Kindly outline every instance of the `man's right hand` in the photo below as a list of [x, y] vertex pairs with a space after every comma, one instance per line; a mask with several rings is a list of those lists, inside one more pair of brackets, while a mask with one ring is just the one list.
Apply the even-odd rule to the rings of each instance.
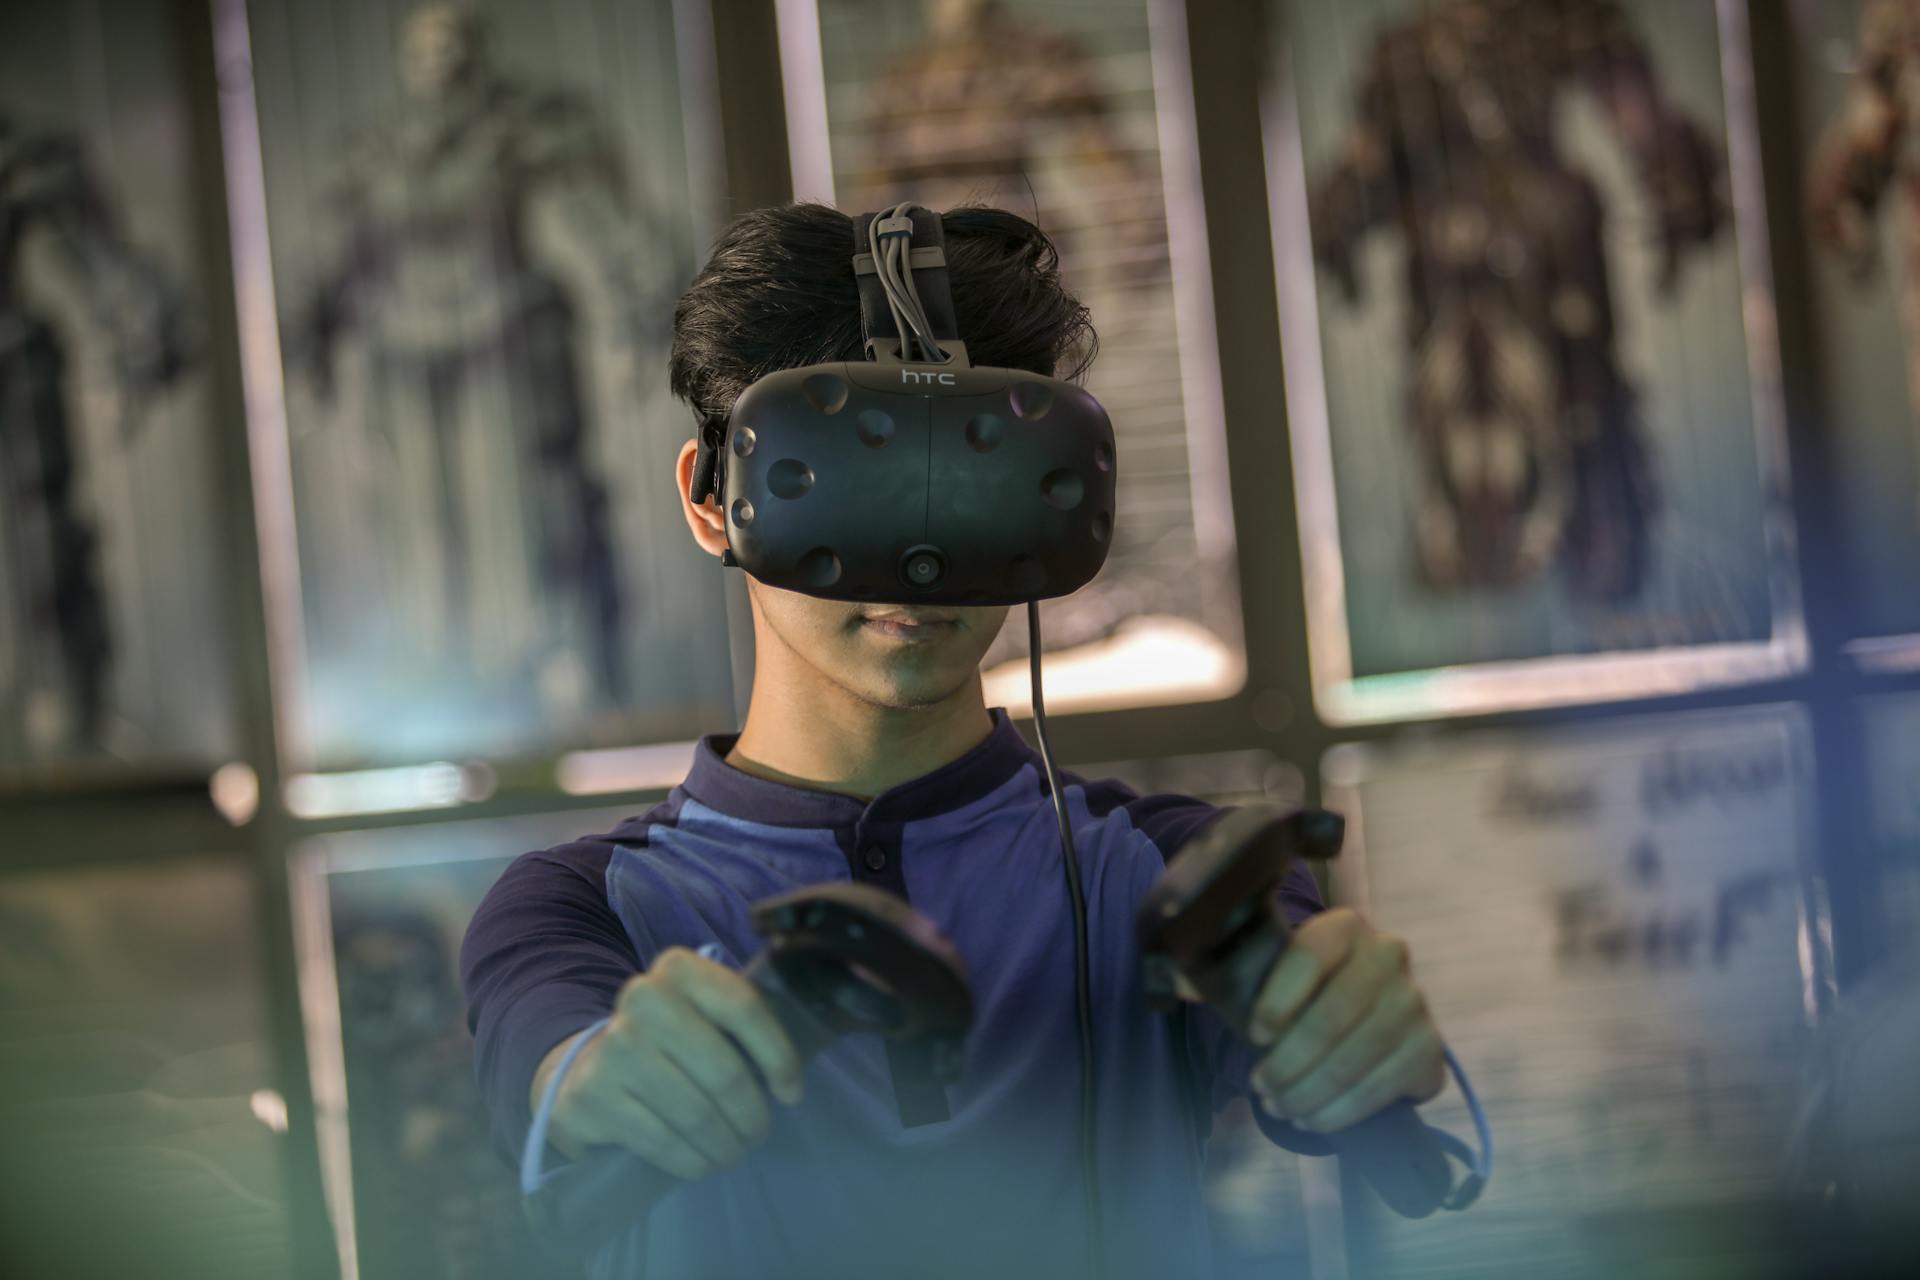
[[[669, 948], [622, 989], [609, 1025], [585, 1047], [562, 1081], [550, 1120], [549, 1142], [566, 1157], [578, 1160], [592, 1147], [609, 1145], [627, 1150], [676, 1177], [692, 1182], [736, 1163], [767, 1135], [770, 1116], [762, 1079], [781, 1101], [791, 1104], [800, 1100], [802, 1065], [787, 1034], [751, 982], [737, 972], [684, 948]], [[550, 1050], [535, 1075], [531, 1099], [536, 1107], [554, 1068], [574, 1038]]]

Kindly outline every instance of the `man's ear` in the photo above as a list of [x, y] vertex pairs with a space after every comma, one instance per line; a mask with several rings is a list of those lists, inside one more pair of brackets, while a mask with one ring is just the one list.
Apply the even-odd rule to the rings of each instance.
[[697, 544], [711, 555], [719, 556], [728, 549], [724, 516], [714, 496], [697, 505], [690, 498], [693, 473], [698, 450], [698, 442], [691, 439], [684, 443], [677, 460], [675, 471], [678, 494], [685, 518]]

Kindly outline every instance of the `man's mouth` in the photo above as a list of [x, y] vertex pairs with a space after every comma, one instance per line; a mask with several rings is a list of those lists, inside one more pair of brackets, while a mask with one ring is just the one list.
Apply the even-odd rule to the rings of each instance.
[[958, 627], [957, 615], [936, 610], [903, 607], [864, 610], [859, 623], [865, 629], [892, 639], [911, 641], [926, 641], [945, 636]]

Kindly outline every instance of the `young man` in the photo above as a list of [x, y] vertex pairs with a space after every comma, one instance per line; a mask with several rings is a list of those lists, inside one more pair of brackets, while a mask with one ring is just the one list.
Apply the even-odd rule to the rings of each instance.
[[[517, 860], [479, 908], [461, 956], [481, 1079], [503, 1149], [516, 1157], [563, 1056], [587, 1037], [559, 1081], [548, 1116], [549, 1165], [612, 1145], [688, 1181], [596, 1259], [596, 1274], [627, 1277], [1070, 1276], [1087, 1273], [1073, 930], [1053, 808], [1039, 761], [1003, 713], [985, 707], [978, 666], [1009, 610], [865, 605], [808, 598], [750, 581], [757, 670], [742, 732], [703, 739], [688, 779], [660, 806], [612, 831]], [[1321, 1138], [1404, 1097], [1426, 1100], [1443, 1084], [1442, 1043], [1409, 976], [1406, 948], [1345, 910], [1322, 911], [1311, 877], [1297, 870], [1283, 893], [1297, 939], [1263, 989], [1254, 1047], [1197, 1004], [1161, 1017], [1144, 1002], [1133, 938], [1133, 910], [1176, 850], [1218, 812], [1202, 802], [1062, 775], [1087, 897], [1104, 1272], [1114, 1276], [1208, 1274], [1201, 1156], [1212, 1112], [1252, 1088], [1266, 1133], [1294, 1151], [1325, 1152]], [[936, 922], [965, 957], [977, 1010], [964, 1078], [942, 1093], [915, 1059], [868, 1035], [844, 1038], [802, 1070], [783, 1031], [738, 969], [760, 949], [748, 919], [753, 901], [803, 885], [850, 880], [891, 889]], [[849, 218], [823, 205], [797, 205], [745, 214], [727, 230], [676, 311], [672, 388], [702, 414], [724, 414], [744, 387], [772, 370], [863, 356]], [[1095, 347], [1085, 309], [1060, 287], [1052, 245], [1032, 224], [999, 210], [961, 209], [943, 217], [955, 312], [973, 364], [1079, 377]], [[716, 557], [726, 548], [723, 512], [689, 500], [696, 445], [679, 453], [674, 479], [695, 543]]]

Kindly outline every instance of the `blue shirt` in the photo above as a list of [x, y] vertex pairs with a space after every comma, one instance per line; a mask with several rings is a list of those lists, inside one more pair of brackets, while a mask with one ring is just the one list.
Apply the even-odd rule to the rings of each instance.
[[[731, 737], [703, 739], [687, 779], [652, 811], [599, 835], [517, 859], [478, 908], [460, 959], [480, 1077], [499, 1145], [516, 1163], [531, 1123], [529, 1092], [536, 1067], [554, 1045], [607, 1015], [622, 984], [668, 947], [703, 947], [738, 968], [761, 948], [748, 914], [753, 901], [805, 885], [852, 880], [892, 890], [930, 918], [954, 941], [968, 968], [977, 1013], [962, 1079], [942, 1091], [915, 1056], [868, 1034], [842, 1038], [809, 1064], [800, 1105], [772, 1104], [770, 1136], [737, 1166], [677, 1190], [595, 1258], [594, 1274], [607, 1277], [1074, 1276], [1084, 1268], [1085, 1222], [1073, 931], [1055, 816], [1039, 757], [997, 709], [989, 737], [957, 761], [868, 801], [757, 778], [724, 763]], [[1209, 1273], [1202, 1159], [1213, 1113], [1246, 1091], [1254, 1053], [1204, 1007], [1157, 1015], [1145, 1004], [1132, 925], [1135, 908], [1177, 849], [1221, 811], [1189, 796], [1138, 796], [1122, 784], [1061, 775], [1086, 892], [1095, 1067], [1096, 1139], [1107, 1275], [1169, 1277]], [[1295, 924], [1321, 907], [1312, 876], [1296, 866], [1281, 895]], [[1269, 1119], [1254, 1108], [1268, 1137], [1298, 1152], [1325, 1153], [1324, 1140]]]

